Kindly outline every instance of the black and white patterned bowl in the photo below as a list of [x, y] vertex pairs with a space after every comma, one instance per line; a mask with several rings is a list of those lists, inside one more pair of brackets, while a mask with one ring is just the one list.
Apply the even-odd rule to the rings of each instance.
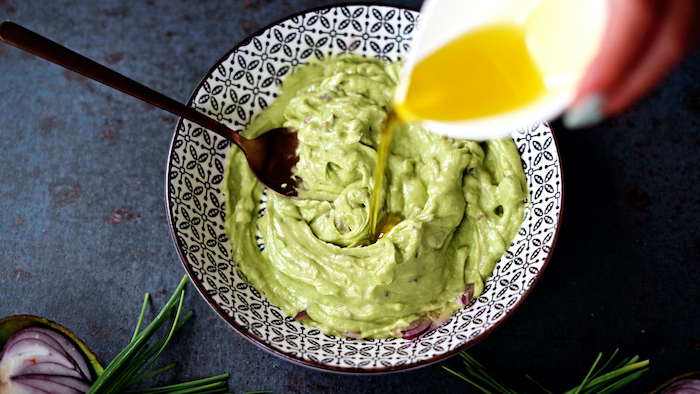
[[[222, 190], [224, 168], [230, 149], [238, 149], [217, 135], [180, 118], [173, 138], [167, 171], [166, 198], [173, 239], [184, 267], [202, 295], [222, 318], [253, 343], [285, 359], [317, 369], [349, 373], [370, 373], [396, 371], [429, 364], [458, 353], [484, 338], [508, 317], [534, 286], [549, 258], [558, 233], [562, 204], [562, 184], [560, 162], [553, 134], [546, 123], [537, 123], [515, 131], [513, 135], [521, 155], [530, 190], [530, 201], [523, 224], [509, 250], [498, 263], [481, 296], [459, 311], [442, 328], [410, 341], [399, 338], [380, 340], [359, 340], [329, 336], [293, 320], [241, 279], [231, 258], [230, 248], [223, 226], [225, 211]], [[349, 52], [390, 60], [399, 60], [409, 52], [419, 14], [415, 11], [385, 6], [348, 5], [314, 10], [298, 14], [267, 27], [235, 47], [211, 69], [193, 93], [188, 104], [238, 131], [242, 130], [254, 115], [275, 99], [280, 83], [297, 65], [341, 53]]]

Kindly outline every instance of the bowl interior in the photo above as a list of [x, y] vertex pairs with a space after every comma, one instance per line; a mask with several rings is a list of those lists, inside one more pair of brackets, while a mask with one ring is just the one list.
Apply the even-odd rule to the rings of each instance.
[[[172, 143], [167, 172], [166, 197], [173, 238], [184, 267], [202, 295], [227, 322], [252, 342], [283, 358], [319, 369], [352, 373], [365, 373], [395, 371], [435, 362], [467, 348], [483, 338], [509, 315], [531, 289], [547, 262], [558, 231], [562, 197], [559, 157], [552, 132], [546, 123], [540, 122], [514, 130], [513, 137], [520, 152], [530, 191], [530, 200], [523, 224], [510, 248], [498, 263], [481, 296], [453, 315], [445, 326], [414, 340], [396, 338], [381, 340], [358, 340], [324, 335], [317, 329], [307, 327], [285, 315], [245, 281], [231, 258], [228, 240], [224, 232], [225, 207], [221, 187], [229, 149], [237, 149], [222, 137], [180, 118]], [[323, 8], [298, 14], [270, 26], [233, 48], [205, 77], [190, 98], [189, 105], [237, 131], [242, 130], [255, 114], [266, 107], [274, 98], [284, 77], [300, 64], [347, 52], [394, 61], [402, 59], [409, 52], [419, 15], [416, 11], [385, 6], [357, 5]], [[259, 247], [264, 248], [264, 240], [258, 239]]]

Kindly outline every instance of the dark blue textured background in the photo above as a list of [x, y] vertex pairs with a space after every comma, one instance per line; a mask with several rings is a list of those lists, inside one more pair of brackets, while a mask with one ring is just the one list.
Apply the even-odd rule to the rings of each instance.
[[[700, 370], [700, 104], [700, 58], [696, 53], [657, 90], [627, 113], [590, 130], [568, 131], [554, 123], [564, 166], [565, 194], [563, 226], [554, 255], [532, 294], [503, 326], [469, 351], [484, 363], [516, 378], [526, 372], [557, 389], [567, 389], [581, 379], [599, 350], [609, 353], [619, 346], [624, 355], [638, 354], [651, 360], [651, 371], [626, 391], [647, 392], [677, 374]], [[175, 252], [165, 218], [164, 173], [175, 117], [0, 42], [0, 315], [31, 314], [47, 317], [73, 330], [106, 364], [129, 341], [144, 292], [152, 292], [155, 306], [162, 306], [184, 272]], [[101, 1], [79, 0], [0, 0], [0, 20], [13, 20], [184, 103], [209, 68], [234, 45], [257, 29], [297, 11], [336, 2], [303, 0], [155, 0]], [[282, 393], [439, 392], [474, 392], [440, 367], [461, 368], [458, 358], [412, 372], [370, 377], [339, 376], [298, 367], [259, 350], [228, 327], [189, 285], [185, 305], [197, 314], [162, 357], [181, 361], [177, 369], [162, 380], [181, 380], [231, 372], [230, 387], [234, 392], [267, 389]], [[417, 8], [420, 0], [386, 2]]]

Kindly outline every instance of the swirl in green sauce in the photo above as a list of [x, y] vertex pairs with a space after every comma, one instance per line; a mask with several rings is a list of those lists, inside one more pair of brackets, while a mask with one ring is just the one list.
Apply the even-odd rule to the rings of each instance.
[[[283, 126], [297, 129], [300, 142], [297, 172], [304, 182], [300, 200], [289, 200], [269, 193], [266, 214], [257, 217], [263, 188], [253, 176], [241, 151], [233, 148], [225, 176], [226, 229], [232, 248], [232, 259], [248, 282], [291, 317], [305, 309], [309, 317], [303, 322], [331, 335], [357, 334], [375, 338], [398, 336], [411, 323], [428, 316], [448, 315], [461, 307], [454, 301], [462, 295], [467, 284], [473, 284], [475, 297], [480, 294], [498, 259], [510, 245], [523, 220], [526, 182], [518, 152], [511, 138], [481, 143], [444, 138], [415, 125], [399, 125], [391, 146], [382, 198], [385, 204], [379, 218], [389, 212], [401, 213], [403, 220], [373, 245], [359, 247], [368, 234], [370, 195], [381, 130], [398, 79], [400, 64], [344, 55], [299, 68], [285, 79], [281, 95], [254, 119], [243, 135], [253, 138], [267, 130]], [[266, 248], [259, 252], [255, 236], [259, 228]]]

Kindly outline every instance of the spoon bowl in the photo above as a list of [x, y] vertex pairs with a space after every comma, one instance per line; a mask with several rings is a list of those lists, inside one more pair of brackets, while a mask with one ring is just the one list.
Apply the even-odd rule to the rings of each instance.
[[244, 149], [251, 169], [258, 179], [270, 190], [284, 197], [297, 197], [297, 189], [300, 179], [293, 174], [292, 170], [299, 159], [296, 153], [299, 141], [295, 130], [283, 127], [270, 130], [253, 140], [247, 140], [251, 143]]
[[12, 22], [2, 22], [0, 26], [0, 40], [108, 86], [198, 124], [216, 133], [232, 142], [244, 151], [253, 173], [264, 186], [283, 197], [292, 198], [297, 196], [296, 187], [300, 179], [294, 176], [292, 169], [298, 160], [296, 153], [298, 142], [296, 131], [286, 128], [274, 129], [253, 140], [247, 139], [220, 123], [193, 108], [189, 107], [174, 100], [62, 46], [42, 36]]

